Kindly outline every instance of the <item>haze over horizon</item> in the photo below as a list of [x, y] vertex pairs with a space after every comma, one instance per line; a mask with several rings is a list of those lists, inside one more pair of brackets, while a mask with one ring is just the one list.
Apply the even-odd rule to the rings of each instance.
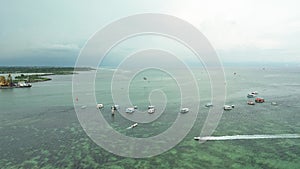
[[[286, 66], [291, 65], [300, 66], [300, 49], [297, 45], [300, 44], [300, 12], [298, 9], [300, 2], [295, 0], [279, 1], [266, 0], [266, 1], [251, 0], [242, 1], [232, 0], [224, 2], [215, 0], [211, 1], [194, 1], [190, 0], [182, 2], [169, 0], [162, 2], [156, 0], [151, 2], [134, 0], [129, 2], [109, 1], [91, 1], [87, 3], [83, 1], [60, 1], [56, 0], [52, 1], [12, 1], [0, 1], [0, 20], [1, 24], [0, 31], [0, 66], [74, 66], [80, 50], [91, 36], [100, 29], [114, 21], [127, 16], [143, 13], [158, 13], [171, 15], [187, 21], [193, 25], [205, 35], [216, 50], [220, 59], [224, 65], [235, 65], [236, 62], [240, 65], [253, 64], [267, 65], [265, 64]], [[113, 55], [119, 55], [128, 49], [128, 46], [122, 46]], [[138, 43], [132, 42], [130, 47], [135, 46], [139, 46]]]

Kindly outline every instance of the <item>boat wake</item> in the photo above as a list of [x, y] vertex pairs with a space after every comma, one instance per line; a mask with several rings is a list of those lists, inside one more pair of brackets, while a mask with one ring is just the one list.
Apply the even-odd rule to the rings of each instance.
[[195, 140], [204, 141], [214, 141], [231, 140], [243, 140], [260, 139], [295, 139], [300, 138], [300, 135], [298, 134], [279, 134], [275, 135], [242, 135], [224, 136], [212, 136], [198, 137], [194, 137]]

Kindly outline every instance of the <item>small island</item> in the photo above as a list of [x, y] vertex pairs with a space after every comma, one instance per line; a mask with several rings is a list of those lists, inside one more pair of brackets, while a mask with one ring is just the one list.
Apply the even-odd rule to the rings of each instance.
[[[76, 71], [87, 71], [94, 70], [94, 69], [86, 67], [75, 68], [73, 67], [0, 67], [0, 74], [8, 74], [7, 77], [3, 76], [0, 75], [0, 88], [8, 88], [27, 87], [31, 87], [31, 83], [47, 81], [51, 80], [52, 79], [48, 76], [55, 75], [68, 75], [73, 74], [78, 72]], [[19, 75], [14, 77], [14, 80], [11, 75], [12, 74], [21, 74]]]
[[47, 77], [44, 76], [49, 76], [54, 74], [41, 74], [27, 75], [21, 74], [20, 76], [16, 76], [14, 80], [12, 81], [15, 83], [22, 81], [24, 81], [28, 83], [31, 83], [40, 82], [52, 80], [51, 78]]

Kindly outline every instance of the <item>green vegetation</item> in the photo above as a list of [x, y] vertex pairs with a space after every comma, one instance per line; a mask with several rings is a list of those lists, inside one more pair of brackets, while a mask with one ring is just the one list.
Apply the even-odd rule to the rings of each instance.
[[17, 83], [15, 82], [25, 81], [29, 83], [39, 82], [51, 80], [52, 79], [47, 77], [43, 77], [41, 76], [46, 76], [55, 75], [51, 73], [52, 74], [43, 74], [27, 75], [21, 74], [20, 76], [16, 76], [14, 82]]
[[[92, 68], [84, 67], [77, 68], [71, 67], [0, 67], [0, 74], [6, 74], [13, 73], [15, 74], [22, 73], [20, 76], [16, 76], [13, 82], [17, 83], [15, 82], [25, 81], [30, 83], [39, 82], [51, 80], [51, 78], [45, 76], [58, 75], [65, 75], [74, 74], [76, 70], [77, 71], [88, 71], [93, 70]], [[34, 73], [36, 74], [28, 75], [24, 75], [23, 73]]]

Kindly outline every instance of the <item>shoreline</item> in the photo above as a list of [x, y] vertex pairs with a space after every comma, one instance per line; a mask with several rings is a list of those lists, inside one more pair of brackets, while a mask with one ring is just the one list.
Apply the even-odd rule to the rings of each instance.
[[24, 86], [18, 86], [17, 84], [21, 82], [29, 83], [33, 83], [49, 81], [53, 79], [50, 78], [45, 76], [62, 75], [68, 75], [77, 74], [79, 70], [80, 71], [89, 71], [94, 70], [94, 69], [86, 67], [77, 68], [71, 67], [0, 67], [0, 74], [5, 80], [5, 76], [10, 77], [12, 77], [11, 74], [13, 74], [13, 80], [11, 78], [11, 82], [15, 84], [14, 85], [8, 86], [9, 85], [0, 86], [0, 89], [24, 88], [27, 88]]

